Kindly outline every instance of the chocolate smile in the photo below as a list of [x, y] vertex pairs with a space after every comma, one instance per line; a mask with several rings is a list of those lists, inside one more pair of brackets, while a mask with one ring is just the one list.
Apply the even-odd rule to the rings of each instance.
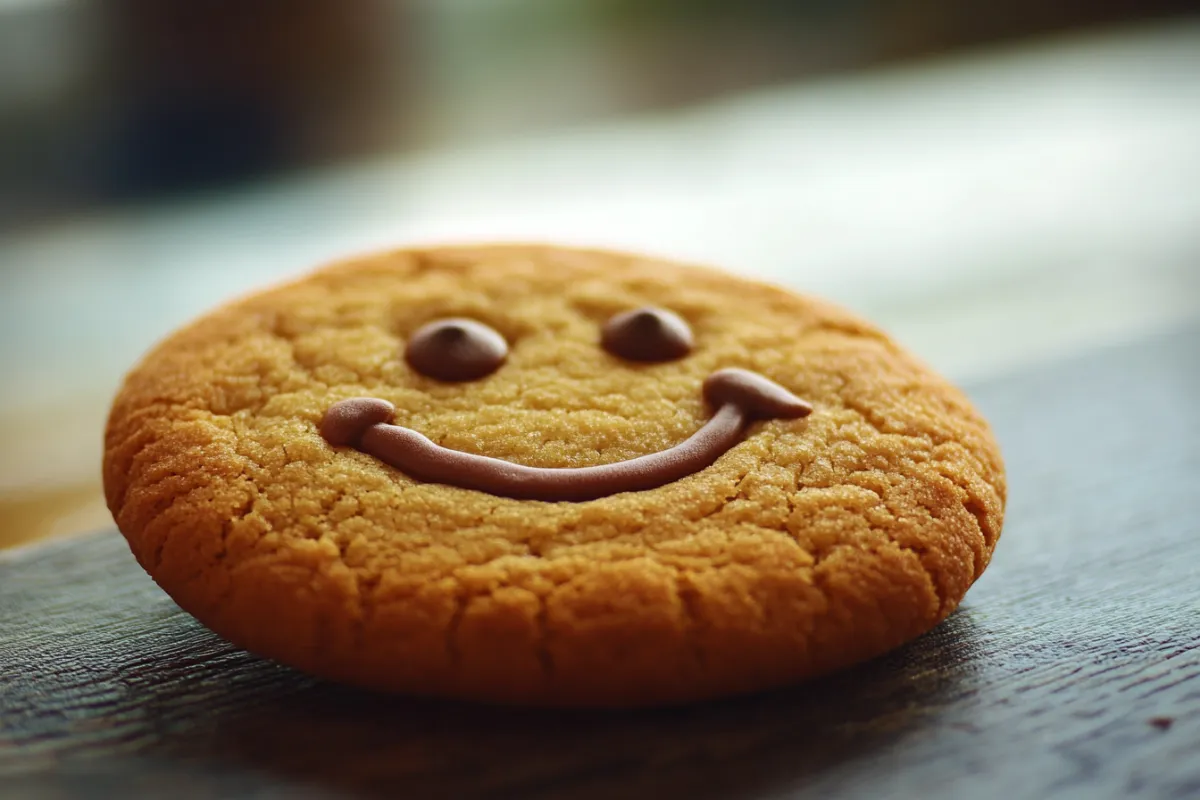
[[615, 463], [581, 468], [544, 468], [527, 466], [442, 447], [416, 431], [391, 423], [396, 409], [390, 402], [375, 398], [355, 398], [338, 402], [328, 409], [319, 427], [321, 435], [333, 446], [350, 446], [380, 460], [418, 480], [450, 485], [515, 499], [551, 501], [585, 501], [620, 493], [654, 489], [707, 468], [743, 438], [746, 429], [753, 420], [804, 418], [812, 412], [812, 406], [778, 384], [757, 373], [732, 367], [712, 373], [703, 384], [704, 399], [716, 410], [708, 422], [688, 439], [666, 450]]

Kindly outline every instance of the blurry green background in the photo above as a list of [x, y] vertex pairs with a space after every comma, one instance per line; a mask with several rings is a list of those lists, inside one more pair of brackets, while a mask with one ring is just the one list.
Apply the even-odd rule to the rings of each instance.
[[257, 0], [202, 2], [144, 0], [0, 0], [0, 225], [36, 221], [58, 213], [203, 189], [372, 152], [437, 148], [573, 125], [640, 111], [678, 107], [766, 85], [1045, 33], [1183, 11], [1193, 5], [1179, 0], [1031, 0], [939, 2], [935, 0], [566, 0]]

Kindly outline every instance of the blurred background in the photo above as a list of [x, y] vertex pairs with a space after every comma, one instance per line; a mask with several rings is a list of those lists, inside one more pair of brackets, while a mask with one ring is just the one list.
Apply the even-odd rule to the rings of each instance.
[[159, 336], [225, 298], [349, 253], [412, 242], [517, 238], [631, 248], [711, 263], [832, 298], [876, 319], [952, 378], [967, 382], [1195, 319], [1200, 303], [1200, 16], [1182, 0], [740, 0], [239, 0], [0, 0], [0, 547], [106, 526], [98, 478], [103, 416], [123, 373]]

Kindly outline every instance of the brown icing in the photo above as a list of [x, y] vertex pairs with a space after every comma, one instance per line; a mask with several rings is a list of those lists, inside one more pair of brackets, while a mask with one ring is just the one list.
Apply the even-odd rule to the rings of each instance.
[[320, 433], [334, 446], [350, 445], [421, 481], [446, 484], [511, 498], [550, 501], [585, 501], [619, 493], [653, 489], [704, 469], [741, 440], [748, 424], [754, 419], [801, 418], [810, 414], [813, 407], [781, 386], [756, 373], [740, 369], [722, 369], [707, 377], [703, 389], [705, 399], [717, 409], [711, 419], [689, 439], [666, 450], [611, 464], [579, 468], [542, 468], [515, 464], [499, 459], [456, 451], [438, 445], [416, 431], [390, 423], [395, 407], [383, 400], [359, 397], [333, 404], [320, 425]]
[[406, 359], [412, 368], [425, 376], [444, 381], [453, 382], [476, 380], [494, 372], [505, 360], [508, 353], [508, 345], [504, 338], [492, 328], [471, 319], [453, 318], [430, 323], [417, 330], [410, 338], [406, 350]]
[[664, 309], [647, 307], [617, 314], [605, 323], [601, 332], [601, 345], [612, 354], [628, 360], [644, 362], [661, 362], [679, 359], [688, 354], [693, 346], [693, 334], [686, 322], [676, 314]]
[[330, 407], [325, 414], [319, 426], [319, 432], [331, 445], [338, 446], [356, 445], [363, 432], [372, 425], [390, 423], [394, 415], [394, 406], [386, 400], [362, 397], [341, 401]]
[[812, 406], [783, 387], [758, 373], [740, 368], [725, 368], [712, 373], [704, 382], [703, 393], [705, 400], [716, 409], [726, 404], [734, 404], [748, 411], [752, 417], [760, 419], [805, 417], [813, 411]]

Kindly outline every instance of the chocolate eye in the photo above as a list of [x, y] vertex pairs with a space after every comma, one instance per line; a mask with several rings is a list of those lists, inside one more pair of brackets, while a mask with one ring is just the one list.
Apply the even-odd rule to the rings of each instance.
[[617, 314], [608, 320], [601, 329], [601, 345], [613, 355], [633, 361], [648, 362], [662, 362], [682, 358], [690, 352], [693, 346], [692, 332], [686, 322], [679, 316], [665, 309], [647, 307]]
[[420, 328], [411, 336], [406, 349], [406, 358], [411, 367], [425, 376], [444, 381], [457, 382], [479, 379], [495, 371], [506, 359], [508, 352], [507, 342], [497, 331], [471, 319], [453, 318], [430, 323]]

